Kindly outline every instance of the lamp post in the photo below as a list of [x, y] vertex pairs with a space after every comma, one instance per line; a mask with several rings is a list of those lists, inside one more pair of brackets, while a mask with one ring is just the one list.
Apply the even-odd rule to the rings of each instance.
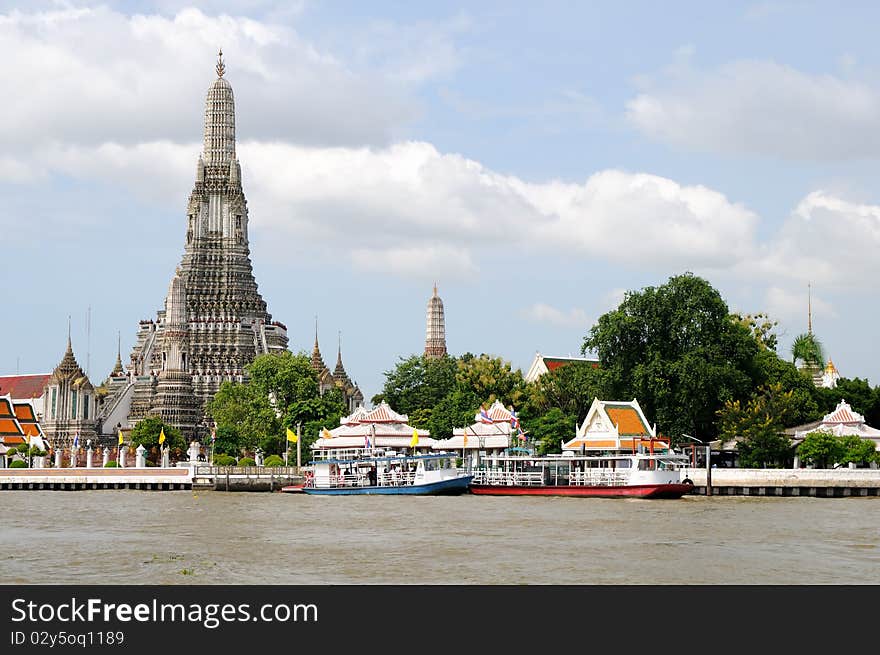
[[711, 466], [711, 445], [690, 435], [682, 433], [682, 436], [698, 443], [705, 445], [706, 465], [706, 496], [712, 496]]

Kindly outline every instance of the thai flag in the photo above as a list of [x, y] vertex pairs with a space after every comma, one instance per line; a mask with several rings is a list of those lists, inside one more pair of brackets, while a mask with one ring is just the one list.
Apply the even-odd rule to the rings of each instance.
[[494, 423], [493, 422], [484, 406], [481, 406], [480, 411], [479, 417], [481, 422], [488, 424]]
[[371, 448], [372, 446], [371, 441], [369, 435], [364, 434], [366, 435], [364, 436], [365, 440], [365, 448]]
[[511, 426], [513, 429], [517, 429], [521, 426], [518, 418], [515, 412], [511, 406], [510, 413], [511, 416], [510, 421]]
[[79, 446], [79, 433], [76, 433], [73, 442], [73, 446], [74, 448], [78, 448]]

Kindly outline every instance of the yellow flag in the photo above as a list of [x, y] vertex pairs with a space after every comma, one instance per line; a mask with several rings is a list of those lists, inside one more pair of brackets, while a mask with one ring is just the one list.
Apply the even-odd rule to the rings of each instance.
[[332, 433], [325, 427], [323, 429], [321, 434], [323, 438], [329, 439], [333, 437]]
[[164, 443], [166, 438], [164, 432], [164, 428], [160, 429], [159, 444], [162, 445]]
[[287, 441], [290, 442], [296, 443], [298, 441], [298, 437], [290, 428], [286, 428], [286, 433]]
[[464, 434], [463, 437], [463, 447], [466, 448], [468, 443], [468, 438], [466, 434]]
[[417, 446], [419, 442], [419, 438], [417, 429], [413, 429], [413, 435], [410, 443], [410, 447], [415, 447]]
[[124, 439], [123, 434], [121, 430], [119, 430], [118, 433], [118, 445], [123, 445]]

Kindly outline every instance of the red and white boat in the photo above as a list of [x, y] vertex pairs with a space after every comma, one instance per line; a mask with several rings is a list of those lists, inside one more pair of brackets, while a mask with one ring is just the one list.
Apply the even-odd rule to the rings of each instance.
[[483, 465], [473, 471], [474, 479], [470, 486], [470, 492], [479, 495], [514, 495], [600, 497], [679, 498], [693, 490], [693, 484], [681, 473], [688, 464], [687, 456], [670, 453], [646, 453], [582, 456], [569, 453], [541, 457], [519, 452], [523, 449], [511, 449], [507, 454], [490, 456], [482, 460]]
[[537, 456], [523, 448], [512, 448], [501, 454], [485, 456], [475, 470], [470, 492], [479, 495], [527, 495], [599, 497], [679, 498], [693, 490], [693, 484], [687, 477], [689, 457], [672, 451], [669, 440], [656, 435], [656, 426], [649, 425], [637, 401], [602, 401], [595, 399], [583, 423], [578, 427], [575, 438], [561, 445], [562, 454]]

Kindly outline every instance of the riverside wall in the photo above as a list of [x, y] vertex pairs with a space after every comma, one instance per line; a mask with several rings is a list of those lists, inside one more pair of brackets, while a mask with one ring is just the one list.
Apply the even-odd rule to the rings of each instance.
[[[751, 469], [713, 468], [711, 472], [712, 495], [846, 497], [855, 496], [880, 496], [880, 469]], [[687, 469], [686, 474], [695, 484], [694, 493], [706, 495], [706, 469]]]

